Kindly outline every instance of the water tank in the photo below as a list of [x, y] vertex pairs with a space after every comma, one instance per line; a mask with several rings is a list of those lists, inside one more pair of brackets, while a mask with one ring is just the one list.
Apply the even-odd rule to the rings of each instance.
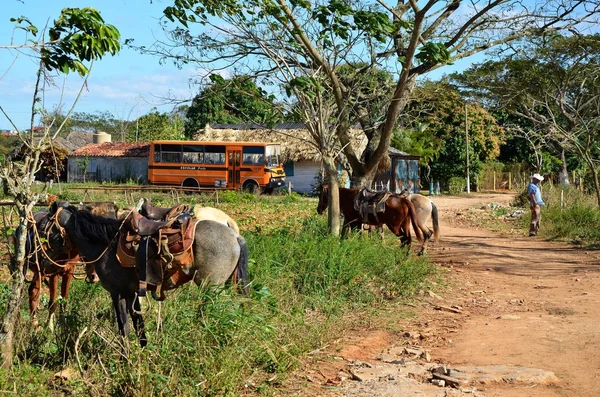
[[94, 134], [93, 135], [93, 143], [98, 144], [100, 143], [111, 142], [111, 135], [105, 132], [98, 132]]

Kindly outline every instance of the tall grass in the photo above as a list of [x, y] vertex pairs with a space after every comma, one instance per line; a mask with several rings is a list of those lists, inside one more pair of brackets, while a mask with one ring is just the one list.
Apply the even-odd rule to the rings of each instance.
[[[74, 282], [71, 294], [55, 331], [31, 329], [26, 307], [22, 311], [22, 323], [18, 333], [17, 360], [11, 370], [0, 372], [0, 390], [8, 391], [16, 388], [20, 395], [52, 395], [56, 394], [137, 396], [158, 395], [190, 395], [223, 396], [253, 393], [272, 394], [290, 371], [297, 367], [306, 353], [322, 346], [336, 337], [348, 324], [348, 318], [389, 308], [389, 303], [411, 295], [425, 285], [435, 269], [423, 258], [416, 258], [398, 246], [396, 238], [383, 241], [356, 236], [341, 241], [328, 235], [324, 217], [306, 214], [314, 212], [314, 202], [296, 198], [256, 198], [227, 196], [229, 202], [247, 215], [241, 222], [250, 251], [250, 271], [253, 291], [249, 297], [240, 296], [228, 288], [212, 288], [187, 285], [173, 292], [160, 307], [161, 330], [157, 332], [159, 304], [155, 303], [145, 316], [149, 345], [142, 350], [133, 335], [124, 341], [117, 335], [109, 296], [100, 286]], [[65, 366], [80, 373], [64, 383], [55, 379], [53, 375]], [[270, 214], [268, 223], [261, 217], [261, 212]]]
[[[586, 245], [600, 245], [600, 210], [594, 196], [588, 195], [574, 189], [563, 189], [549, 186], [544, 188], [543, 198], [547, 204], [542, 208], [542, 218], [540, 232], [542, 236], [553, 239], [559, 239], [572, 241]], [[529, 215], [523, 218], [523, 223], [529, 223]], [[562, 207], [561, 204], [561, 190], [562, 192]]]

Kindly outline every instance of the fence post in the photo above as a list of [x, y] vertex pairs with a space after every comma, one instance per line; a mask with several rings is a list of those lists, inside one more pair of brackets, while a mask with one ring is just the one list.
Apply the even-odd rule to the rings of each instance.
[[564, 190], [561, 189], [560, 199], [560, 203], [561, 211], [564, 206]]
[[496, 189], [496, 173], [494, 170], [493, 175], [493, 190], [495, 193]]
[[510, 171], [508, 174], [508, 189], [511, 190], [512, 190], [512, 174]]

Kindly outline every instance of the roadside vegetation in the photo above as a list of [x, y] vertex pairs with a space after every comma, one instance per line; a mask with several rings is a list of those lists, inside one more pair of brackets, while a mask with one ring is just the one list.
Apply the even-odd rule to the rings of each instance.
[[[218, 205], [214, 195], [182, 196], [181, 202], [199, 202], [220, 208], [237, 219], [250, 249], [251, 296], [244, 297], [229, 289], [199, 288], [191, 284], [172, 292], [162, 305], [154, 301], [145, 317], [150, 343], [142, 350], [133, 334], [125, 343], [117, 334], [109, 295], [99, 286], [74, 280], [70, 295], [53, 333], [47, 328], [33, 329], [30, 324], [26, 299], [22, 303], [19, 324], [16, 335], [16, 360], [11, 369], [0, 372], [0, 390], [35, 396], [56, 394], [141, 396], [150, 395], [207, 395], [274, 394], [288, 375], [306, 359], [308, 352], [321, 348], [367, 317], [385, 313], [434, 281], [435, 269], [423, 256], [418, 258], [398, 246], [397, 239], [389, 235], [382, 241], [357, 234], [343, 240], [329, 235], [326, 217], [316, 215], [316, 200], [296, 195], [263, 196], [220, 191]], [[4, 277], [0, 282], [0, 316], [5, 308], [9, 292]], [[62, 199], [81, 200], [83, 191], [72, 190], [58, 196]], [[163, 205], [172, 204], [172, 199], [166, 195], [152, 195], [152, 199]], [[54, 375], [65, 368], [69, 371], [62, 380]], [[38, 318], [45, 319], [48, 311], [42, 310]], [[103, 201], [105, 197], [98, 193], [94, 200]], [[119, 202], [120, 208], [130, 203]]]

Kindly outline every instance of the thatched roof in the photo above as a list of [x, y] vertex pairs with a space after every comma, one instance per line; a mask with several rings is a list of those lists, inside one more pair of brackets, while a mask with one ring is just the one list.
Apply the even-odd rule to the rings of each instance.
[[[284, 123], [276, 125], [271, 129], [255, 124], [223, 124], [207, 125], [204, 131], [200, 131], [195, 138], [200, 141], [223, 141], [268, 142], [277, 143], [281, 144], [282, 154], [283, 161], [321, 161], [321, 155], [313, 143], [310, 135], [302, 123]], [[367, 139], [361, 129], [352, 129], [352, 146], [359, 156], [365, 148], [367, 143]], [[340, 148], [337, 149], [341, 152]]]
[[59, 145], [65, 148], [68, 152], [72, 152], [84, 146], [93, 142], [93, 134], [87, 132], [73, 131], [68, 134], [65, 138], [59, 137], [54, 142]]

